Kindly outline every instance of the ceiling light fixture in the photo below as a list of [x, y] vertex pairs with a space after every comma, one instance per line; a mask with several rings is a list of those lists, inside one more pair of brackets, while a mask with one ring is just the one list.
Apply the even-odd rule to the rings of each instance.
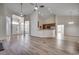
[[20, 16], [22, 17], [23, 16], [23, 12], [22, 7], [23, 4], [21, 2], [21, 12]]
[[38, 7], [37, 2], [34, 8], [34, 10], [38, 10]]
[[72, 19], [72, 10], [71, 12], [71, 18], [69, 20], [68, 24], [72, 25], [73, 23], [74, 25], [74, 21]]
[[38, 8], [36, 5], [34, 9], [37, 10]]

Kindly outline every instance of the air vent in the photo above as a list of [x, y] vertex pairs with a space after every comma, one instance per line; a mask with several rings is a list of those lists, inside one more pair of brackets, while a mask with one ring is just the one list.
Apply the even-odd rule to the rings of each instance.
[[40, 8], [44, 8], [46, 6], [42, 5], [41, 4]]

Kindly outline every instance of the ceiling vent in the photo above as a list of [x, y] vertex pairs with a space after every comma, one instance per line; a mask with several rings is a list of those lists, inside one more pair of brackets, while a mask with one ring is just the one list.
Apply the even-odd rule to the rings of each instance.
[[44, 8], [45, 6], [44, 5], [40, 5], [40, 8]]

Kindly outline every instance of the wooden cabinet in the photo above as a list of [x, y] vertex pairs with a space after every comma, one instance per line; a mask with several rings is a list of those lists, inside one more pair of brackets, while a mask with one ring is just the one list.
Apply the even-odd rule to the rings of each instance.
[[55, 28], [55, 23], [52, 23], [48, 24], [44, 24], [38, 27], [41, 29], [51, 29]]

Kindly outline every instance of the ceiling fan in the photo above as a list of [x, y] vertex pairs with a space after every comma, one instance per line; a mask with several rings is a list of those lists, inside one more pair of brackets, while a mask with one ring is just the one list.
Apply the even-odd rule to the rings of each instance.
[[[34, 6], [34, 11], [38, 10], [40, 8], [46, 7], [43, 5], [38, 5], [38, 3], [30, 3], [30, 5]], [[24, 16], [23, 13], [23, 3], [20, 3], [21, 8], [19, 9], [21, 9], [20, 12], [20, 16], [23, 17]]]
[[46, 6], [42, 5], [38, 5], [38, 3], [30, 3], [33, 7], [34, 5], [34, 10], [35, 12], [38, 8], [42, 8]]

